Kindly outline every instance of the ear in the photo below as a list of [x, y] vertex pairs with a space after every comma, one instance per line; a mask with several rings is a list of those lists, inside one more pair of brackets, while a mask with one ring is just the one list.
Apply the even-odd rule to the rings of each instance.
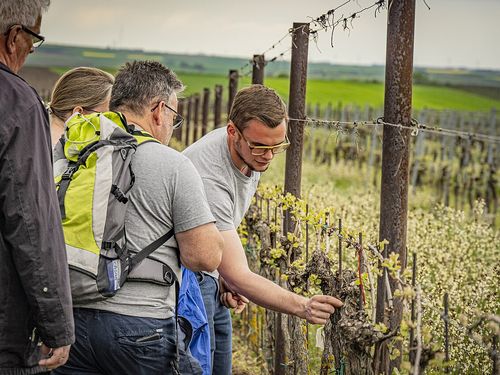
[[79, 113], [83, 113], [83, 107], [79, 106], [77, 106], [73, 108], [72, 114]]
[[161, 127], [162, 125], [161, 117], [162, 113], [162, 104], [160, 103], [151, 114], [154, 126], [156, 126]]
[[15, 45], [18, 40], [20, 31], [21, 31], [21, 26], [15, 26], [9, 30], [6, 41], [7, 54], [14, 54], [16, 51]]
[[236, 133], [236, 131], [234, 123], [231, 121], [229, 121], [227, 125], [227, 132], [228, 136], [235, 137]]

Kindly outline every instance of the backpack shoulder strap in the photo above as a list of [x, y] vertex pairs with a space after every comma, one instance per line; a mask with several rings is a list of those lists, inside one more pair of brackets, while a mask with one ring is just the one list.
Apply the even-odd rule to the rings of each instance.
[[131, 258], [130, 267], [130, 272], [134, 268], [147, 257], [157, 249], [163, 244], [169, 240], [174, 234], [174, 230], [173, 228], [162, 236], [156, 240], [151, 243], [143, 249], [137, 253]]

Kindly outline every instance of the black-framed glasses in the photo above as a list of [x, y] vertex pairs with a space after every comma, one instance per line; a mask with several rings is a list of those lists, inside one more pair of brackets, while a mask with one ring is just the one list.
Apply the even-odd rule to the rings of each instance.
[[21, 30], [29, 34], [32, 40], [32, 44], [33, 48], [37, 48], [41, 46], [45, 40], [45, 37], [41, 35], [36, 33], [27, 27], [23, 25], [12, 25], [4, 34], [4, 35], [8, 35], [13, 28], [17, 26], [21, 26]]
[[182, 126], [182, 125], [184, 121], [184, 117], [181, 115], [175, 110], [169, 106], [162, 100], [161, 99], [151, 110], [151, 112], [154, 112], [162, 102], [164, 103], [165, 107], [174, 112], [175, 116], [173, 124], [173, 129], [177, 129]]
[[40, 47], [43, 43], [45, 41], [45, 37], [32, 31], [32, 30], [27, 27], [23, 25], [21, 25], [22, 30], [31, 36], [32, 42], [33, 47], [36, 48]]
[[278, 144], [269, 146], [267, 145], [253, 145], [245, 138], [240, 130], [234, 124], [234, 126], [237, 131], [245, 141], [250, 149], [252, 155], [257, 156], [261, 156], [265, 154], [270, 150], [275, 154], [283, 152], [290, 146], [289, 139], [285, 133], [285, 140]]

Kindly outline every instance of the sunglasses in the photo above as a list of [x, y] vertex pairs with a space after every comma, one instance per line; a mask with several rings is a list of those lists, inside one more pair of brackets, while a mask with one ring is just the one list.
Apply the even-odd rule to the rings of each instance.
[[13, 28], [17, 26], [21, 26], [21, 30], [25, 32], [30, 35], [32, 42], [32, 44], [33, 48], [37, 48], [41, 46], [45, 40], [45, 37], [34, 32], [30, 29], [27, 27], [23, 25], [12, 25], [4, 35], [8, 35]]
[[283, 152], [290, 146], [289, 139], [285, 133], [285, 140], [279, 144], [270, 146], [264, 145], [260, 145], [256, 146], [251, 144], [243, 135], [241, 131], [234, 125], [235, 129], [246, 142], [253, 156], [261, 156], [265, 154], [270, 150], [275, 154]]
[[184, 117], [182, 116], [175, 110], [169, 106], [163, 101], [159, 101], [151, 110], [151, 112], [155, 111], [162, 102], [164, 103], [165, 107], [174, 112], [175, 116], [173, 124], [173, 129], [178, 129], [182, 125], [184, 121]]

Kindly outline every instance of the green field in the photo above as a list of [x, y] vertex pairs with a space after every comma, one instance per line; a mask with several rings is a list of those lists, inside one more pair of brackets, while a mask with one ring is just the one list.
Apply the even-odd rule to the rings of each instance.
[[[313, 104], [319, 103], [323, 107], [330, 102], [335, 104], [341, 101], [343, 105], [357, 105], [363, 107], [367, 105], [377, 108], [383, 106], [384, 92], [384, 85], [379, 83], [352, 81], [329, 81], [312, 79], [307, 82], [307, 102]], [[413, 93], [413, 106], [416, 110], [425, 108], [438, 109], [449, 109], [461, 111], [489, 111], [493, 108], [500, 108], [500, 101], [492, 99], [462, 90], [445, 87], [421, 85], [415, 85]], [[186, 95], [202, 92], [203, 88], [212, 88], [217, 84], [223, 85], [226, 94], [228, 84], [228, 80], [225, 76], [184, 73], [178, 74], [187, 86]], [[289, 78], [267, 78], [265, 84], [275, 89], [287, 100], [289, 87]], [[243, 77], [240, 81], [240, 87], [250, 84], [250, 77]]]

